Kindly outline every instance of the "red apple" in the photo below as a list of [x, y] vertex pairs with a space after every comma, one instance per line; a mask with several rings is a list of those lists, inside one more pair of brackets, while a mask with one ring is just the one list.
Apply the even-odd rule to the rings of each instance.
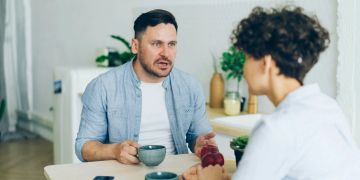
[[202, 159], [201, 158], [202, 167], [206, 167], [210, 165], [214, 165], [216, 164], [215, 159], [213, 155], [214, 154], [209, 153], [205, 155], [204, 155]]
[[218, 152], [216, 153], [208, 153], [204, 155], [201, 159], [202, 165], [202, 167], [206, 167], [210, 165], [216, 166], [215, 165], [217, 164], [221, 166], [225, 165], [224, 164], [224, 159], [222, 154]]
[[220, 153], [215, 153], [217, 154], [213, 154], [215, 159], [215, 162], [221, 166], [225, 165], [224, 164], [224, 158], [222, 154]]
[[219, 151], [217, 147], [213, 145], [207, 145], [201, 148], [200, 156], [201, 158], [205, 155], [209, 153], [218, 153]]

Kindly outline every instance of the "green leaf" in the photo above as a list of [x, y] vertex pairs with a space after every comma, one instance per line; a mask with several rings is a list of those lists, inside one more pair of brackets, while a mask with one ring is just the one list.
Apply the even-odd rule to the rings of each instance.
[[127, 48], [130, 52], [131, 50], [131, 46], [129, 42], [123, 38], [119, 36], [113, 35], [111, 35], [111, 37], [118, 40], [124, 44]]
[[119, 58], [122, 62], [123, 65], [125, 63], [134, 57], [136, 55], [131, 52], [124, 52], [120, 54], [119, 57]]
[[237, 76], [238, 83], [239, 82], [240, 82], [242, 78], [242, 76]]
[[119, 51], [108, 53], [108, 55], [101, 55], [96, 58], [96, 63], [102, 63], [106, 60], [109, 60], [109, 65], [114, 66], [118, 66], [123, 64], [129, 61], [135, 57], [135, 53], [134, 55], [131, 51], [131, 47], [130, 43], [120, 36], [115, 35], [111, 35], [111, 38], [115, 39], [119, 41], [124, 45], [126, 46], [127, 50], [122, 52], [117, 52]]
[[97, 57], [96, 60], [97, 63], [101, 63], [105, 61], [105, 60], [109, 58], [110, 57], [103, 55], [101, 55]]
[[231, 72], [227, 75], [227, 79], [231, 79], [233, 75], [232, 76], [232, 72]]
[[245, 61], [245, 55], [243, 51], [242, 50], [238, 50], [235, 46], [231, 46], [228, 50], [222, 53], [222, 56], [220, 64], [223, 71], [228, 73], [227, 78], [228, 79], [235, 78], [239, 82], [241, 81], [243, 74], [243, 68]]
[[232, 139], [232, 141], [230, 143], [230, 147], [235, 150], [235, 149], [240, 150], [246, 149], [244, 148], [247, 146], [249, 138], [250, 137], [246, 135], [244, 136], [240, 136], [236, 138]]

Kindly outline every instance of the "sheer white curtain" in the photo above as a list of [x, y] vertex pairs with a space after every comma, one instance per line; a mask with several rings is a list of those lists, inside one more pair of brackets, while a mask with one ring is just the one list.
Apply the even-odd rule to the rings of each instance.
[[[3, 47], [4, 43], [5, 27], [5, 9], [6, 11], [5, 5], [6, 5], [5, 1], [0, 1], [0, 102], [5, 101], [6, 96], [5, 87], [5, 81], [4, 74], [5, 76], [4, 69], [4, 58]], [[2, 132], [7, 131], [8, 124], [6, 116], [3, 115], [5, 114], [0, 114], [0, 138]], [[4, 104], [0, 104], [0, 106], [4, 106]], [[1, 110], [3, 109], [0, 109], [1, 112], [0, 113], [4, 113]], [[0, 108], [4, 108], [5, 107], [0, 107]]]
[[338, 37], [339, 35], [338, 47], [339, 55], [338, 60], [337, 79], [338, 89], [337, 100], [347, 116], [349, 118], [353, 133], [358, 144], [360, 147], [360, 79], [359, 81], [360, 73], [360, 41], [359, 43], [360, 35], [360, 22], [358, 18], [360, 15], [360, 2], [355, 0], [338, 0]]
[[27, 112], [31, 112], [32, 108], [32, 80], [31, 65], [32, 61], [31, 56], [31, 33], [30, 4], [28, 0], [19, 0], [15, 1], [9, 0], [4, 1], [6, 5], [5, 18], [5, 35], [3, 47], [3, 63], [5, 82], [5, 86], [7, 106], [7, 112], [6, 110], [8, 125], [8, 131], [16, 131], [17, 115], [17, 111], [19, 110]]

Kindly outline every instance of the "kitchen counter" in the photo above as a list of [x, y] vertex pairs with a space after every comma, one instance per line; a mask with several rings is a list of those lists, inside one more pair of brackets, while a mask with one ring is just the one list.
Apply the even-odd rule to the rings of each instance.
[[[214, 120], [215, 118], [230, 117], [232, 117], [225, 114], [224, 113], [224, 109], [222, 108], [213, 108], [207, 107], [208, 117], [211, 125], [215, 132], [224, 134], [230, 136], [235, 137], [243, 135], [248, 135], [250, 132], [251, 131], [247, 129], [243, 129], [216, 122]], [[239, 115], [245, 115], [248, 113], [242, 113]]]
[[221, 108], [211, 108], [207, 107], [207, 110], [210, 124], [216, 133], [215, 140], [219, 148], [220, 152], [222, 152], [226, 160], [227, 159], [235, 159], [234, 152], [230, 147], [230, 143], [233, 138], [244, 135], [250, 135], [252, 130], [260, 120], [263, 114], [254, 114], [242, 113], [239, 115], [232, 116], [228, 116], [224, 114], [224, 110]]

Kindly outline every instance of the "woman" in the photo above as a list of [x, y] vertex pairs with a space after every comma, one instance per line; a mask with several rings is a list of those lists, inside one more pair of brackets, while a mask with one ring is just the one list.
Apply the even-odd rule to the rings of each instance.
[[[232, 178], [242, 180], [290, 180], [304, 179], [327, 180], [360, 179], [359, 151], [353, 139], [345, 117], [336, 101], [321, 92], [317, 84], [307, 85], [303, 84], [304, 77], [319, 59], [319, 55], [327, 48], [330, 41], [328, 31], [321, 26], [316, 18], [305, 15], [301, 8], [265, 9], [257, 7], [247, 18], [242, 20], [234, 31], [232, 39], [235, 46], [246, 53], [246, 61], [244, 67], [244, 76], [249, 86], [250, 93], [257, 95], [266, 95], [276, 107], [275, 111], [262, 119], [252, 132], [247, 148], [238, 168]], [[219, 165], [203, 168], [199, 166], [191, 168], [182, 175], [186, 179], [230, 179]]]

